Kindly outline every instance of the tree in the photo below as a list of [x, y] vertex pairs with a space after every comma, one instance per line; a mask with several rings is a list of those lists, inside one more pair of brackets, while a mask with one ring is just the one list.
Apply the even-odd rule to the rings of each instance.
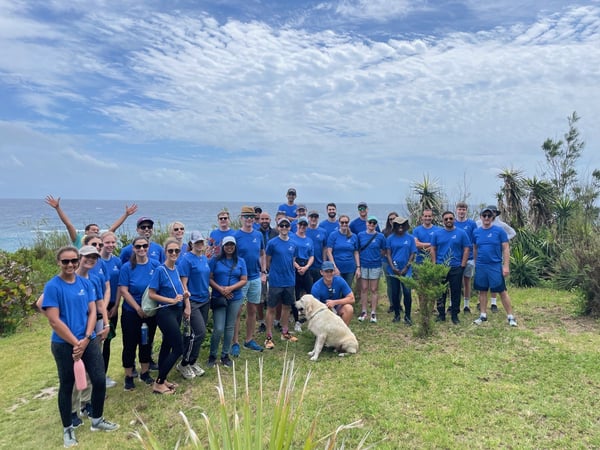
[[534, 176], [533, 178], [525, 180], [525, 185], [529, 192], [528, 201], [528, 222], [535, 232], [543, 227], [548, 226], [552, 220], [552, 216], [555, 200], [554, 190], [552, 184], [546, 180], [541, 180]]
[[499, 204], [500, 211], [505, 220], [513, 227], [518, 229], [524, 226], [525, 222], [525, 212], [523, 208], [523, 199], [526, 193], [525, 188], [525, 182], [521, 170], [515, 169], [505, 169], [497, 176], [504, 181], [501, 189], [500, 206]]
[[437, 179], [430, 179], [428, 175], [423, 175], [423, 181], [413, 183], [412, 188], [414, 196], [407, 198], [407, 206], [410, 216], [412, 224], [417, 224], [423, 210], [427, 209], [431, 209], [434, 217], [434, 221], [438, 221], [445, 207], [446, 202], [444, 193]]

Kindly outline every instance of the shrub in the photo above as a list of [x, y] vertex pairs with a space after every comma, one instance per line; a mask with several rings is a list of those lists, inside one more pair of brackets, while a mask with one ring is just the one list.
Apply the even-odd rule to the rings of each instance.
[[14, 333], [24, 318], [33, 311], [32, 305], [34, 296], [33, 289], [30, 280], [31, 271], [30, 267], [12, 259], [10, 254], [2, 252], [0, 255], [0, 335], [5, 335]]
[[510, 258], [510, 279], [511, 283], [518, 287], [533, 287], [538, 286], [540, 281], [541, 261], [539, 256], [532, 256], [524, 252], [522, 245], [518, 244], [519, 245], [513, 246]]

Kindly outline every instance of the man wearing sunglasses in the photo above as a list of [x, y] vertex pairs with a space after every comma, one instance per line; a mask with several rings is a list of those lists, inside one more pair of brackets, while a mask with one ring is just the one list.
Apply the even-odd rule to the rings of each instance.
[[278, 207], [278, 211], [285, 211], [287, 217], [290, 222], [296, 218], [297, 218], [297, 207], [295, 203], [296, 197], [297, 196], [296, 189], [291, 186], [288, 190], [286, 195], [287, 199], [287, 203], [283, 204]]
[[513, 315], [511, 301], [506, 289], [505, 278], [509, 273], [509, 261], [510, 255], [508, 235], [502, 228], [493, 224], [495, 216], [495, 210], [490, 207], [485, 207], [480, 214], [482, 226], [474, 231], [474, 241], [473, 250], [476, 268], [474, 279], [474, 289], [479, 289], [480, 317], [473, 322], [477, 325], [487, 321], [487, 296], [488, 290], [499, 293], [502, 303], [507, 314], [507, 319], [509, 326], [516, 327], [517, 323]]
[[[357, 207], [359, 216], [351, 221], [349, 227], [352, 232], [357, 235], [362, 232], [367, 230], [368, 206], [366, 202], [360, 202]], [[378, 225], [376, 227], [376, 231], [379, 232], [381, 231]]]
[[[166, 256], [162, 246], [155, 242], [151, 242], [150, 240], [153, 234], [153, 229], [154, 221], [148, 217], [140, 217], [137, 222], [137, 226], [136, 230], [139, 236], [146, 238], [149, 242], [149, 246], [147, 254], [149, 258], [157, 260], [162, 263], [166, 260]], [[120, 258], [123, 264], [129, 261], [133, 252], [132, 244], [130, 244], [122, 248], [120, 255]]]
[[226, 210], [221, 210], [217, 215], [217, 224], [218, 228], [215, 229], [210, 232], [209, 239], [210, 250], [209, 253], [213, 256], [218, 256], [220, 252], [221, 248], [221, 244], [224, 238], [228, 236], [234, 236], [235, 231], [231, 229], [230, 216], [229, 212]]

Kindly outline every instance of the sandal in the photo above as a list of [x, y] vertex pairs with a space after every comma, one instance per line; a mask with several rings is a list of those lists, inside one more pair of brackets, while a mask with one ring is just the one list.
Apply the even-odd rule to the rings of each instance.
[[172, 389], [166, 384], [167, 383], [163, 384], [154, 383], [153, 388], [153, 393], [156, 394], [173, 394], [175, 393], [174, 389]]
[[177, 383], [173, 383], [166, 380], [165, 380], [164, 384], [171, 390], [172, 390], [176, 389], [179, 385]]

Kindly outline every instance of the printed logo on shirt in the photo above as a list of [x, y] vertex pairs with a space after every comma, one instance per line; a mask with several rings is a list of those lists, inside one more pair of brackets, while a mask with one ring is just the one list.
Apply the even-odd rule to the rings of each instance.
[[113, 265], [112, 271], [115, 272], [119, 272], [119, 268], [115, 265], [114, 267]]
[[80, 296], [85, 296], [85, 290], [83, 289], [81, 289], [78, 293], [77, 295]]

